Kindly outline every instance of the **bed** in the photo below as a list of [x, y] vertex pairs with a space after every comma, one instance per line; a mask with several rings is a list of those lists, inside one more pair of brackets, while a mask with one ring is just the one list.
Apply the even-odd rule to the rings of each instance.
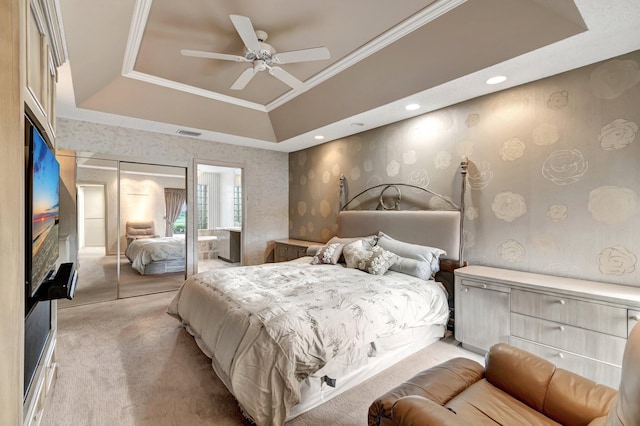
[[[305, 257], [289, 262], [217, 270], [194, 275], [186, 280], [168, 307], [168, 312], [179, 319], [204, 353], [211, 358], [214, 370], [239, 403], [245, 415], [259, 425], [279, 425], [335, 396], [443, 337], [449, 315], [446, 290], [440, 283], [389, 269], [383, 274], [373, 274], [341, 263], [312, 265], [315, 257]], [[370, 252], [380, 243], [382, 234], [392, 242], [443, 249], [447, 254], [439, 254], [441, 259], [457, 262], [459, 258], [461, 211], [342, 211], [338, 217], [338, 239], [330, 240], [324, 248], [343, 242], [344, 257], [353, 261], [354, 245]], [[322, 256], [325, 261], [336, 256]], [[377, 240], [372, 246], [371, 237]]]
[[183, 272], [185, 269], [185, 254], [186, 248], [184, 235], [178, 235], [171, 237], [158, 237], [133, 239], [127, 246], [125, 250], [125, 255], [129, 261], [133, 269], [142, 275], [160, 274], [176, 272]]

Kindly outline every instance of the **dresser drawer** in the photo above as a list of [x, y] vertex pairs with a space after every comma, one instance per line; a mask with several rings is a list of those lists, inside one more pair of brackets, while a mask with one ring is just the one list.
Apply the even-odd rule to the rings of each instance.
[[609, 386], [615, 389], [619, 386], [621, 374], [621, 368], [615, 366], [549, 347], [524, 340], [511, 336], [510, 340], [510, 344], [532, 353], [553, 363], [558, 367], [568, 370], [602, 384]]
[[274, 251], [274, 256], [275, 262], [279, 262], [288, 261], [296, 259], [300, 257], [306, 256], [307, 247], [277, 242], [276, 243]]
[[293, 259], [291, 251], [292, 249], [290, 246], [282, 244], [276, 244], [275, 249], [275, 260], [276, 262], [280, 262], [287, 261]]
[[504, 293], [509, 293], [511, 288], [503, 286], [480, 280], [473, 280], [462, 278], [460, 281], [462, 288], [466, 287], [470, 287], [489, 290], [496, 291]]
[[627, 337], [628, 319], [627, 309], [589, 302], [558, 296], [513, 289], [511, 293], [511, 311], [529, 316], [543, 318], [552, 321], [626, 338]]
[[626, 339], [564, 324], [526, 316], [511, 312], [511, 335], [568, 351], [575, 352], [588, 357], [620, 366], [622, 361]]

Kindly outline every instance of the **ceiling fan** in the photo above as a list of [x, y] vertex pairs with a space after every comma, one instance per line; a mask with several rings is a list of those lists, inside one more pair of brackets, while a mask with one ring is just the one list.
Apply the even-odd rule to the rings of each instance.
[[264, 42], [268, 36], [266, 32], [259, 30], [255, 30], [249, 18], [238, 15], [230, 15], [230, 19], [245, 45], [244, 56], [220, 53], [189, 50], [185, 49], [181, 50], [182, 55], [186, 56], [252, 63], [251, 67], [245, 69], [231, 86], [231, 90], [242, 90], [258, 72], [266, 70], [273, 76], [294, 89], [302, 89], [304, 83], [277, 65], [283, 64], [330, 59], [330, 54], [326, 46], [279, 53], [270, 45]]

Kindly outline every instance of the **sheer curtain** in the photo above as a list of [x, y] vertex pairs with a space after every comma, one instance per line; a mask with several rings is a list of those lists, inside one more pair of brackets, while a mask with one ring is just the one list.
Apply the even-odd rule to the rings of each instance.
[[165, 217], [166, 225], [166, 236], [173, 236], [173, 226], [176, 220], [179, 216], [183, 205], [186, 201], [186, 190], [177, 188], [164, 188], [165, 198], [165, 207], [166, 213]]

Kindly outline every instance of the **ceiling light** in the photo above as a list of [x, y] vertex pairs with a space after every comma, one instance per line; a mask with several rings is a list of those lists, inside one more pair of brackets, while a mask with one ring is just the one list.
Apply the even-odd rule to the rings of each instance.
[[323, 140], [325, 137], [322, 135], [317, 135], [313, 137], [315, 138], [313, 139], [319, 140]]
[[421, 105], [415, 103], [405, 106], [405, 108], [406, 110], [411, 111], [416, 110], [420, 108], [420, 106]]
[[491, 85], [496, 84], [502, 83], [502, 82], [506, 81], [507, 77], [505, 76], [495, 76], [491, 78], [489, 78], [486, 82], [486, 83]]

